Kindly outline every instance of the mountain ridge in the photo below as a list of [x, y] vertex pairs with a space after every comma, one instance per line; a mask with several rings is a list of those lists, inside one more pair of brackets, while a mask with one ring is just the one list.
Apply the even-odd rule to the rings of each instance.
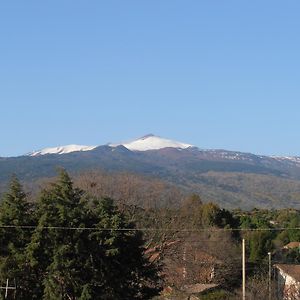
[[[163, 149], [168, 147], [172, 148], [176, 148], [185, 149], [190, 147], [194, 147], [193, 145], [175, 141], [157, 136], [153, 134], [148, 134], [142, 137], [122, 143], [110, 143], [106, 145], [112, 147], [123, 146], [129, 150], [134, 151], [143, 151]], [[104, 145], [92, 146], [72, 144], [70, 145], [52, 147], [48, 147], [40, 150], [30, 152], [24, 155], [31, 156], [35, 156], [51, 154], [65, 154], [74, 152], [85, 151], [90, 151], [100, 146], [104, 146]]]
[[39, 150], [30, 152], [20, 156], [36, 156], [52, 154], [66, 154], [74, 152], [91, 151], [98, 147], [105, 146], [113, 147], [114, 148], [118, 146], [123, 146], [131, 151], [145, 151], [158, 150], [166, 148], [186, 149], [190, 148], [194, 148], [200, 151], [213, 153], [217, 153], [225, 158], [234, 159], [245, 159], [246, 154], [249, 160], [250, 156], [263, 159], [264, 158], [270, 158], [279, 161], [283, 161], [298, 164], [300, 167], [300, 156], [289, 156], [267, 155], [252, 154], [251, 152], [244, 152], [231, 150], [219, 149], [202, 149], [194, 145], [160, 137], [153, 134], [148, 134], [139, 138], [131, 140], [126, 142], [120, 143], [110, 143], [103, 145], [92, 146], [86, 145], [81, 145], [73, 144], [62, 146], [49, 147]]
[[[34, 182], [38, 178], [55, 176], [57, 167], [62, 167], [73, 174], [77, 174], [82, 171], [99, 170], [114, 172], [127, 172], [159, 179], [175, 185], [188, 193], [198, 193], [205, 201], [214, 201], [227, 208], [232, 208], [238, 205], [242, 208], [259, 207], [300, 207], [300, 157], [274, 157], [234, 151], [211, 149], [202, 149], [175, 141], [159, 138], [164, 142], [158, 146], [165, 146], [165, 141], [171, 141], [171, 147], [164, 147], [141, 151], [131, 150], [124, 146], [125, 143], [96, 146], [86, 151], [73, 151], [66, 153], [50, 153], [42, 155], [0, 158], [0, 188], [9, 180], [11, 174], [16, 174], [21, 180]], [[143, 137], [147, 143], [152, 140], [154, 135]]]

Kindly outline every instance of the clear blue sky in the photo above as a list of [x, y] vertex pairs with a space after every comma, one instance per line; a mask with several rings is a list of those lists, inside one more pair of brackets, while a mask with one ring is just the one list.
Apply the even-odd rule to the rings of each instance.
[[0, 156], [17, 155], [45, 147], [75, 143], [91, 145], [130, 139], [151, 133], [189, 143], [205, 148], [222, 148], [263, 154], [300, 155], [300, 32], [300, 1], [213, 1], [165, 0], [73, 1], [62, 0], [40, 1], [1, 1], [0, 6]]

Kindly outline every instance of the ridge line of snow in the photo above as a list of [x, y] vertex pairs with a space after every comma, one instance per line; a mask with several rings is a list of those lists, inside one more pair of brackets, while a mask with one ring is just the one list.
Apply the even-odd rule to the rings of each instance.
[[186, 149], [190, 147], [194, 147], [193, 145], [179, 142], [168, 139], [163, 138], [150, 134], [152, 135], [147, 135], [140, 138], [128, 142], [115, 144], [109, 144], [110, 147], [116, 147], [121, 145], [132, 151], [140, 151], [157, 150], [165, 148], [169, 148]]
[[26, 154], [29, 156], [36, 156], [50, 154], [65, 154], [73, 152], [89, 151], [94, 149], [98, 146], [92, 146], [80, 145], [72, 144], [70, 145], [60, 146], [54, 147], [50, 147], [42, 149], [37, 151], [33, 151], [33, 152]]
[[[187, 149], [192, 147], [196, 148], [200, 151], [209, 152], [218, 152], [221, 150], [213, 149], [201, 149], [193, 145], [172, 140], [153, 135], [154, 134], [149, 134], [140, 138], [132, 140], [122, 143], [110, 143], [106, 145], [113, 148], [120, 146], [123, 146], [131, 151], [140, 151], [157, 150], [165, 148]], [[49, 147], [36, 151], [31, 152], [24, 155], [29, 156], [37, 156], [51, 154], [65, 154], [69, 153], [76, 152], [90, 151], [94, 149], [99, 146], [91, 146], [72, 144], [70, 145], [53, 147]], [[268, 157], [280, 161], [290, 161], [291, 163], [300, 164], [300, 156], [274, 156], [257, 156], [261, 158]], [[243, 156], [244, 153], [233, 151], [228, 151], [233, 152], [232, 155], [226, 150], [222, 150], [227, 153], [220, 153], [225, 157], [232, 159], [244, 159]]]

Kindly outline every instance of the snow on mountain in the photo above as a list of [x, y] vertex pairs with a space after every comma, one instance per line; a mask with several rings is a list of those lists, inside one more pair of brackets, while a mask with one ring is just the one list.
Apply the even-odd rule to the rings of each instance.
[[93, 146], [75, 145], [67, 145], [65, 146], [60, 146], [51, 148], [47, 148], [37, 151], [29, 153], [28, 156], [37, 156], [49, 154], [63, 154], [80, 151], [88, 151], [92, 150], [98, 146]]
[[292, 157], [294, 156], [272, 156], [270, 157], [278, 161], [284, 162], [288, 162], [300, 165], [300, 157], [296, 156]]
[[[108, 146], [113, 147], [121, 146], [122, 145], [128, 149], [132, 151], [139, 151], [156, 150], [169, 147], [174, 148], [181, 149], [185, 149], [191, 147], [195, 147], [192, 145], [183, 143], [163, 138], [150, 134], [138, 139], [129, 142], [117, 144], [108, 144]], [[89, 151], [94, 149], [99, 146], [72, 145], [65, 145], [67, 146], [62, 146], [47, 148], [29, 153], [28, 156], [38, 156], [50, 154], [65, 154], [73, 152], [82, 151]]]
[[[186, 148], [196, 147], [192, 145], [172, 140], [150, 134], [128, 142], [116, 144], [109, 144], [107, 145], [114, 148], [118, 146], [122, 146], [126, 147], [129, 151], [138, 151], [157, 150], [165, 148], [188, 149]], [[271, 159], [292, 166], [300, 166], [300, 157], [295, 157], [287, 156], [283, 157], [277, 156], [261, 156], [253, 155], [249, 153], [244, 153], [232, 151], [209, 149], [198, 149], [200, 152], [205, 153], [206, 157], [229, 160], [250, 161]], [[71, 145], [62, 146], [47, 148], [27, 154], [29, 156], [38, 156], [50, 154], [65, 154], [75, 152], [85, 151], [89, 151], [94, 149], [99, 146], [94, 146], [76, 145]]]
[[109, 144], [109, 146], [114, 147], [120, 146], [121, 145], [132, 151], [139, 151], [156, 150], [171, 147], [169, 148], [185, 149], [191, 147], [195, 147], [192, 145], [179, 142], [163, 138], [150, 134], [143, 137], [129, 142], [118, 144]]

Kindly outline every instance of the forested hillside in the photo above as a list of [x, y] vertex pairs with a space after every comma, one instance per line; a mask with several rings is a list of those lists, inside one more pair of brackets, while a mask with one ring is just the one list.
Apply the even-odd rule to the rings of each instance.
[[[300, 211], [294, 209], [245, 211], [237, 209], [229, 211], [212, 202], [203, 202], [201, 196], [184, 194], [174, 187], [156, 180], [146, 181], [135, 175], [123, 174], [115, 175], [104, 173], [87, 173], [77, 177], [73, 181], [65, 171], [61, 171], [59, 177], [39, 182], [40, 188], [30, 194], [25, 193], [18, 179], [13, 177], [1, 200], [0, 209], [0, 281], [2, 285], [8, 280], [12, 288], [9, 293], [9, 299], [42, 299], [129, 299], [152, 299], [155, 295], [161, 299], [167, 299], [170, 294], [176, 299], [196, 293], [200, 299], [210, 299], [210, 295], [216, 299], [238, 299], [240, 294], [241, 276], [241, 238], [246, 239], [247, 259], [248, 293], [257, 299], [265, 299], [268, 294], [267, 283], [261, 285], [268, 269], [267, 260], [268, 252], [271, 252], [274, 263], [299, 263], [300, 259], [298, 249], [283, 250], [285, 244], [299, 240]], [[215, 288], [212, 292], [208, 290], [203, 294], [194, 290], [198, 285]]]
[[194, 148], [182, 149], [167, 148], [142, 152], [131, 151], [121, 145], [113, 147], [107, 146], [101, 146], [89, 151], [60, 154], [52, 154], [36, 156], [24, 156], [13, 158], [0, 158], [0, 192], [4, 190], [5, 185], [11, 174], [15, 174], [22, 180], [30, 185], [34, 185], [40, 179], [55, 176], [57, 168], [62, 167], [69, 171], [73, 176], [84, 173], [96, 171], [113, 175], [117, 177], [122, 173], [135, 174], [134, 176], [140, 177], [147, 181], [157, 180], [177, 187], [184, 193], [199, 193], [204, 201], [213, 201], [227, 208], [239, 208], [250, 209], [256, 207], [264, 208], [268, 207], [279, 208], [289, 207], [300, 208], [300, 176], [300, 168], [297, 160], [276, 158], [222, 150], [211, 150], [203, 151]]

